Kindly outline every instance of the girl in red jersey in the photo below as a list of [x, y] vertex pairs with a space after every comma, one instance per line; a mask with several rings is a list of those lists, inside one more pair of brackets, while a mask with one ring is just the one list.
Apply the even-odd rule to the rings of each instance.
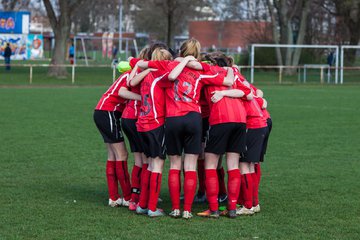
[[194, 39], [186, 40], [181, 46], [180, 51], [180, 57], [185, 57], [182, 61], [171, 66], [172, 70], [169, 75], [169, 80], [174, 82], [173, 87], [166, 90], [166, 102], [167, 106], [166, 125], [166, 137], [167, 149], [170, 160], [169, 187], [173, 211], [169, 214], [173, 217], [180, 217], [180, 201], [179, 197], [181, 160], [183, 150], [185, 154], [184, 163], [185, 176], [184, 183], [184, 211], [181, 217], [188, 219], [192, 217], [191, 209], [196, 189], [197, 182], [196, 171], [196, 165], [198, 157], [201, 152], [202, 122], [199, 101], [201, 88], [206, 85], [221, 85], [225, 84], [232, 85], [232, 79], [210, 71], [209, 65], [195, 62], [199, 65], [203, 72], [196, 71], [190, 68], [186, 67], [188, 63], [200, 57], [200, 43]]
[[262, 112], [267, 123], [267, 129], [264, 140], [261, 152], [260, 161], [258, 164], [255, 164], [254, 169], [253, 180], [254, 184], [253, 197], [253, 207], [252, 209], [254, 213], [258, 213], [260, 212], [260, 208], [258, 195], [260, 182], [261, 178], [261, 164], [264, 160], [264, 156], [266, 152], [268, 140], [272, 127], [272, 121], [269, 113], [267, 110], [267, 102], [263, 97], [263, 92], [259, 89], [258, 89], [253, 85], [251, 83], [251, 87], [256, 94], [256, 98], [258, 101], [259, 106], [262, 108]]
[[[126, 72], [117, 79], [103, 95], [96, 107], [94, 113], [94, 121], [103, 138], [107, 148], [108, 154], [108, 160], [106, 166], [106, 172], [109, 195], [109, 204], [111, 207], [122, 206], [129, 206], [129, 201], [131, 197], [131, 193], [130, 180], [127, 165], [128, 154], [125, 145], [123, 136], [121, 131], [120, 120], [126, 99], [120, 97], [119, 94], [120, 89], [127, 91], [126, 86], [126, 82], [130, 72]], [[140, 95], [128, 91], [129, 98], [136, 100], [140, 100]], [[118, 192], [118, 185], [118, 180], [122, 188], [123, 198], [121, 198]]]
[[[250, 215], [254, 214], [253, 208], [253, 200], [254, 192], [258, 186], [257, 182], [257, 178], [255, 172], [255, 165], [260, 162], [262, 148], [267, 129], [267, 124], [262, 111], [261, 106], [259, 106], [259, 102], [257, 97], [250, 101], [245, 101], [244, 104], [247, 114], [246, 123], [247, 129], [246, 140], [246, 144], [247, 150], [245, 154], [245, 158], [240, 159], [241, 182], [241, 186], [240, 193], [238, 201], [242, 206], [236, 210], [237, 215]], [[250, 85], [242, 75], [238, 72], [236, 72], [238, 77], [237, 79], [245, 85], [250, 87]], [[252, 94], [256, 95], [254, 90], [252, 88]]]
[[[137, 123], [137, 129], [141, 137], [145, 155], [151, 160], [148, 168], [143, 176], [141, 186], [139, 205], [136, 209], [136, 212], [140, 214], [146, 214], [151, 217], [157, 217], [165, 215], [162, 210], [157, 208], [158, 197], [160, 193], [162, 174], [165, 157], [165, 135], [164, 131], [165, 115], [165, 92], [164, 88], [170, 83], [167, 79], [168, 71], [161, 71], [161, 69], [151, 72], [153, 69], [147, 69], [134, 77], [130, 82], [130, 86], [135, 86], [141, 81], [140, 93], [142, 98], [140, 115], [139, 115]], [[171, 60], [172, 56], [167, 50], [158, 48], [153, 51], [152, 60]], [[144, 61], [140, 61], [136, 64], [140, 64]]]
[[[210, 107], [210, 111], [209, 124], [210, 124], [209, 137], [205, 150], [205, 174], [206, 194], [210, 209], [197, 214], [197, 216], [219, 218], [218, 204], [219, 184], [217, 173], [217, 168], [220, 156], [226, 153], [227, 166], [228, 172], [228, 203], [227, 210], [222, 214], [226, 214], [231, 218], [236, 218], [236, 203], [238, 198], [240, 187], [239, 157], [245, 152], [246, 120], [246, 111], [240, 98], [245, 96], [250, 99], [252, 97], [250, 88], [246, 87], [238, 82], [235, 82], [231, 87], [217, 86], [207, 86], [205, 89], [205, 95]], [[207, 58], [218, 66], [225, 67], [232, 67], [232, 60], [219, 52], [208, 54]], [[218, 67], [217, 71], [225, 76], [226, 70]]]
[[[131, 151], [134, 156], [134, 166], [132, 170], [131, 179], [131, 201], [129, 205], [129, 210], [135, 211], [139, 200], [141, 177], [143, 163], [147, 164], [147, 160], [143, 152], [141, 144], [141, 140], [136, 128], [136, 123], [140, 110], [141, 101], [135, 100], [130, 100], [126, 104], [126, 106], [122, 114], [121, 122], [122, 128], [128, 139], [130, 146]], [[146, 59], [150, 48], [143, 48], [139, 54], [139, 59]], [[140, 85], [133, 87], [129, 87], [129, 90], [135, 93], [140, 94]], [[118, 94], [126, 99], [127, 96], [122, 95], [122, 90]], [[130, 75], [127, 82], [127, 86], [129, 86]]]

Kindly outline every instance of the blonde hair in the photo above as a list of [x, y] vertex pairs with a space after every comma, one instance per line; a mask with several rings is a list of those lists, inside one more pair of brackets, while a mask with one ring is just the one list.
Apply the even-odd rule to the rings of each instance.
[[153, 51], [152, 55], [151, 60], [155, 61], [158, 60], [158, 61], [163, 60], [172, 60], [172, 56], [170, 52], [165, 49], [157, 48]]
[[148, 57], [149, 47], [144, 47], [140, 52], [138, 56], [139, 59], [148, 60], [149, 60]]
[[199, 41], [193, 38], [190, 39], [183, 42], [180, 48], [180, 55], [181, 57], [185, 57], [191, 55], [195, 57], [196, 59], [200, 60], [200, 56], [201, 46]]

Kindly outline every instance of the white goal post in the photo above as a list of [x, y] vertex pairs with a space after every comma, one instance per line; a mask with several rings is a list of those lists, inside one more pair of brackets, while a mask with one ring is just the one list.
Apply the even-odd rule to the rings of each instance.
[[[255, 49], [256, 47], [267, 48], [315, 48], [330, 49], [334, 49], [336, 50], [335, 55], [335, 84], [339, 83], [338, 82], [338, 78], [339, 58], [339, 46], [335, 45], [303, 45], [283, 44], [252, 44], [251, 47], [251, 83], [255, 82], [254, 81], [254, 77], [255, 59]], [[280, 66], [280, 68], [285, 68], [288, 66]]]
[[341, 50], [340, 63], [341, 63], [340, 70], [340, 83], [343, 84], [343, 80], [344, 64], [344, 49], [360, 49], [360, 46], [358, 45], [343, 45], [345, 46], [341, 46]]

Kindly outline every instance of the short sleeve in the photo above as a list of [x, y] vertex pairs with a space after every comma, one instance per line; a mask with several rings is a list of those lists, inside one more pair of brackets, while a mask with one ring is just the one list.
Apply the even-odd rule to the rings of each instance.
[[208, 72], [206, 71], [210, 71], [210, 65], [206, 63], [202, 62], [200, 62], [200, 63], [202, 67], [203, 71]]
[[140, 59], [138, 58], [132, 58], [129, 63], [132, 69], [133, 68], [134, 68], [136, 64]]
[[234, 84], [234, 88], [238, 89], [244, 92], [245, 96], [249, 95], [251, 93], [251, 89], [239, 81], [235, 81]]
[[261, 109], [264, 103], [264, 99], [260, 97], [257, 97], [255, 98], [257, 102], [260, 107]]
[[158, 69], [162, 71], [168, 71], [169, 67], [168, 66], [170, 62], [171, 61], [149, 61], [148, 64], [149, 68], [154, 68]]

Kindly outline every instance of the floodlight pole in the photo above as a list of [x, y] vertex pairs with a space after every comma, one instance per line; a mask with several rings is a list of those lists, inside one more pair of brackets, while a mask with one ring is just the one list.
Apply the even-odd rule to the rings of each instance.
[[119, 53], [123, 52], [122, 51], [122, 43], [121, 45], [122, 41], [122, 12], [123, 4], [122, 0], [119, 0], [119, 46], [118, 50], [119, 48]]

